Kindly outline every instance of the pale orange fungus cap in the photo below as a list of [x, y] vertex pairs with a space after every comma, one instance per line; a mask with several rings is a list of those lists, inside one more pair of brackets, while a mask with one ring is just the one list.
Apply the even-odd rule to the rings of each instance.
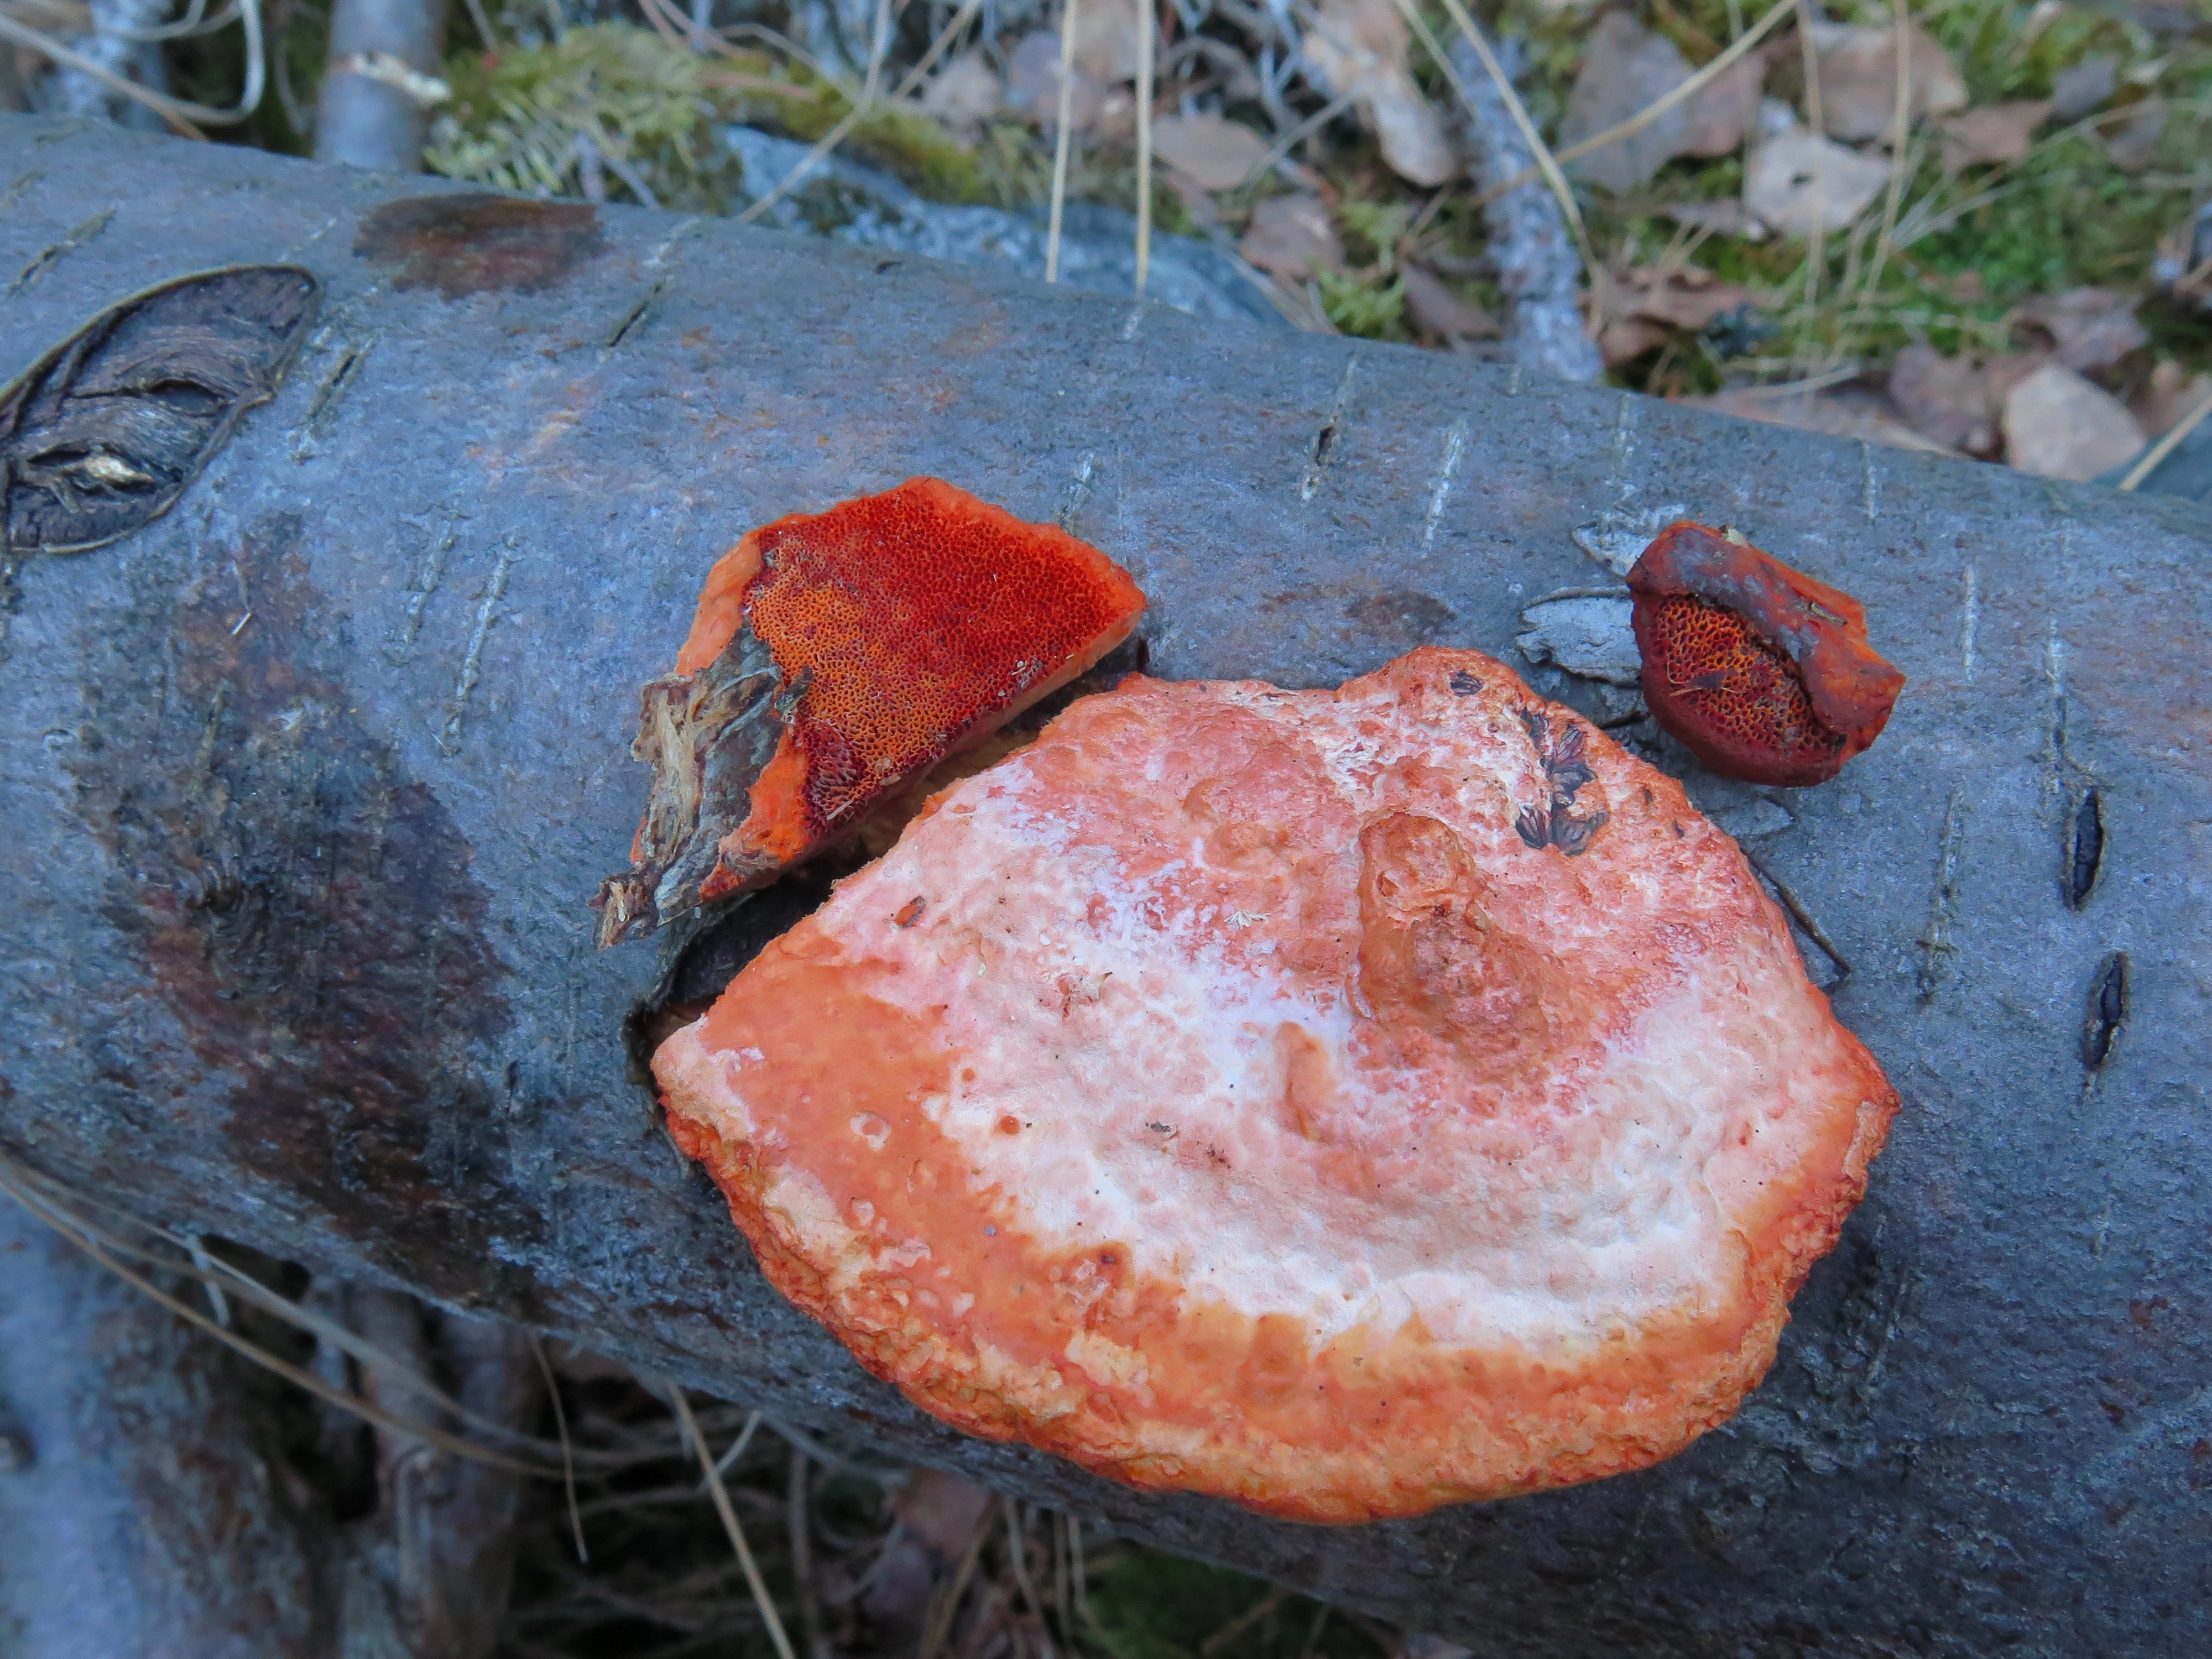
[[1771, 1362], [1789, 1299], [1858, 1199], [1897, 1101], [1869, 1053], [1837, 1023], [1736, 846], [1690, 806], [1680, 787], [1480, 653], [1425, 648], [1333, 692], [1136, 680], [1073, 706], [1031, 746], [939, 795], [894, 848], [760, 956], [653, 1060], [677, 1139], [713, 1170], [769, 1279], [927, 1410], [981, 1436], [1022, 1439], [1139, 1486], [1202, 1491], [1299, 1520], [1355, 1522], [1573, 1483], [1652, 1464], [1728, 1417]]
[[632, 850], [635, 869], [602, 888], [601, 944], [641, 934], [681, 910], [761, 884], [823, 846], [887, 793], [1085, 672], [1130, 634], [1145, 599], [1127, 574], [1103, 555], [1054, 526], [1026, 523], [939, 480], [922, 477], [816, 514], [793, 514], [750, 532], [710, 572], [672, 678], [647, 686], [637, 755], [656, 768], [654, 793]]

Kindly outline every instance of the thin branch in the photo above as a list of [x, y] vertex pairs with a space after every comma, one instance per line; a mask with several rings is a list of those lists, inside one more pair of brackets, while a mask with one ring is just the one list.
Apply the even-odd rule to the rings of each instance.
[[2212, 389], [2209, 391], [2195, 409], [2166, 433], [2138, 459], [2117, 487], [2123, 492], [2134, 492], [2208, 416], [2212, 416]]

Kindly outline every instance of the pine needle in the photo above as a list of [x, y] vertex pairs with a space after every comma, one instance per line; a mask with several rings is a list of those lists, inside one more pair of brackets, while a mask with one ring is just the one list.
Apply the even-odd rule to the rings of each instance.
[[667, 1392], [684, 1436], [707, 1474], [714, 1502], [780, 1659], [795, 1659], [789, 1638], [754, 1559], [720, 1471], [699, 1428], [681, 1384], [671, 1382]]

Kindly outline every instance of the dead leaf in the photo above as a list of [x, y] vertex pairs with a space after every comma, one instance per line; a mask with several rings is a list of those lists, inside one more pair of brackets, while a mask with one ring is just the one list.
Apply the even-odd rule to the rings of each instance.
[[1647, 199], [1619, 204], [1622, 212], [1648, 213], [1713, 234], [1754, 241], [1762, 240], [1769, 234], [1766, 225], [1748, 211], [1739, 198], [1727, 198], [1715, 200], [1692, 202], [1655, 202]]
[[[1644, 110], [1686, 81], [1691, 71], [1672, 42], [1643, 27], [1624, 11], [1608, 11], [1589, 37], [1558, 138], [1565, 149], [1610, 128]], [[1679, 105], [1632, 133], [1570, 162], [1568, 171], [1619, 195], [1648, 182], [1672, 157], [1683, 153], [1692, 123], [1687, 111]]]
[[1415, 325], [1428, 332], [1447, 339], [1496, 337], [1501, 331], [1496, 320], [1480, 307], [1464, 298], [1440, 278], [1418, 264], [1407, 262], [1399, 268], [1408, 311]]
[[1949, 454], [1957, 453], [1915, 430], [1882, 398], [1869, 396], [1846, 398], [1828, 392], [1776, 394], [1751, 390], [1739, 390], [1680, 399], [1684, 404], [1707, 408], [1759, 422], [1877, 443], [1900, 449]]
[[1214, 114], [1176, 115], [1155, 120], [1152, 130], [1155, 153], [1207, 191], [1224, 191], [1242, 184], [1267, 158], [1268, 145], [1255, 130]]
[[1970, 109], [1942, 123], [1942, 166], [1947, 172], [1955, 172], [1968, 165], [2015, 161], [2026, 153], [2034, 132], [2052, 113], [2052, 100], [2040, 100], [1998, 103]]
[[1618, 275], [1599, 275], [1604, 287], [1603, 305], [1607, 316], [1638, 316], [1696, 332], [1707, 327], [1715, 319], [1751, 303], [1752, 295], [1741, 286], [1723, 283], [1711, 272], [1695, 266], [1681, 265], [1662, 270], [1656, 267], [1637, 267]]
[[1952, 448], [1984, 456], [1995, 453], [1998, 441], [1997, 419], [2000, 404], [1983, 366], [1968, 356], [1946, 356], [1926, 344], [1914, 344], [1900, 351], [1892, 368], [1887, 386], [1890, 398], [1907, 422], [1924, 435]]
[[1688, 120], [1679, 154], [1700, 157], [1719, 157], [1730, 155], [1757, 131], [1766, 63], [1763, 51], [1756, 48], [1716, 76], [1684, 104]]
[[2057, 362], [2085, 375], [2109, 368], [2148, 341], [2148, 334], [2134, 315], [2135, 301], [2124, 294], [2097, 288], [2083, 288], [2055, 296], [2037, 296], [2017, 306], [2007, 319], [2016, 331], [2024, 327], [2050, 336]]
[[2112, 162], [2124, 172], [2136, 173], [2146, 170], [2157, 160], [2166, 121], [2166, 110], [2161, 102], [2147, 100], [2118, 131], [2099, 132], [2105, 148]]
[[1323, 203], [1318, 195], [1301, 194], [1273, 197], [1258, 204], [1238, 250], [1247, 261], [1258, 268], [1301, 282], [1319, 271], [1342, 271], [1346, 263], [1345, 252]]
[[2089, 57], [2053, 76], [2052, 100], [2057, 115], [2070, 120], [2086, 113], [2106, 102], [2116, 90], [2118, 59], [2109, 53]]
[[1774, 229], [1790, 235], [1809, 236], [1815, 226], [1832, 232], [1849, 227], [1882, 190], [1890, 174], [1890, 164], [1801, 130], [1771, 138], [1752, 151], [1746, 167], [1743, 200], [1747, 210]]
[[2124, 404], [2071, 369], [2048, 361], [2011, 388], [2004, 401], [2002, 421], [2008, 463], [2017, 470], [2041, 477], [2087, 482], [2130, 461], [2143, 447], [2143, 431]]
[[[1004, 105], [1047, 131], [1057, 130], [1060, 82], [1060, 43], [1056, 30], [1036, 30], [1021, 39], [1008, 59]], [[1097, 121], [1105, 103], [1106, 89], [1079, 68], [1071, 79], [1070, 127], [1077, 132], [1088, 131]]]
[[957, 1475], [925, 1468], [917, 1468], [890, 1504], [899, 1524], [949, 1562], [959, 1558], [992, 1500], [990, 1490]]
[[2129, 404], [2148, 441], [2161, 437], [2212, 395], [2212, 374], [2199, 373], [2191, 377], [2179, 362], [2170, 359], [2160, 361]]
[[1441, 116], [1419, 91], [1408, 66], [1410, 30], [1391, 0], [1325, 0], [1303, 43], [1304, 59], [1330, 94], [1357, 99], [1361, 120], [1375, 132], [1385, 161], [1403, 179], [1425, 188], [1444, 183], [1460, 170]]
[[[1865, 140], [1886, 137], [1892, 129], [1897, 97], [1897, 31], [1890, 25], [1850, 26], [1815, 22], [1813, 28], [1823, 124], [1828, 135], [1844, 140]], [[1948, 52], [1917, 22], [1906, 29], [1907, 112], [1909, 120], [1962, 110], [1968, 101], [1966, 86]]]
[[952, 60], [927, 82], [919, 100], [921, 109], [957, 134], [972, 134], [1000, 109], [1004, 93], [999, 78], [978, 52], [969, 52]]
[[1631, 317], [1616, 319], [1605, 325], [1599, 332], [1598, 342], [1603, 365], [1609, 369], [1621, 366], [1662, 345], [1668, 338], [1668, 331], [1663, 324], [1647, 319]]
[[1134, 81], [1137, 74], [1137, 31], [1143, 12], [1134, 0], [1082, 0], [1077, 8], [1074, 28], [1076, 66], [1103, 86]]

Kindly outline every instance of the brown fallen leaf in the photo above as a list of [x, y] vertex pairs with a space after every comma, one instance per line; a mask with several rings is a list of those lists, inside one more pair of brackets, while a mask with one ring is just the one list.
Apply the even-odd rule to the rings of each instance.
[[1422, 330], [1446, 339], [1497, 337], [1501, 331], [1498, 323], [1485, 309], [1462, 296], [1442, 279], [1417, 263], [1406, 262], [1399, 268], [1408, 311], [1414, 323]]
[[1772, 392], [1745, 389], [1680, 399], [1683, 403], [1765, 422], [1879, 443], [1894, 448], [1948, 454], [1958, 453], [1918, 432], [1903, 420], [1886, 399], [1872, 395], [1847, 398], [1831, 392]]
[[2100, 136], [2111, 161], [2125, 173], [2144, 172], [2157, 160], [2166, 123], [2166, 112], [2162, 101], [2147, 100], [2117, 130], [2100, 130]]
[[1460, 169], [1441, 115], [1420, 92], [1409, 68], [1410, 30], [1392, 0], [1324, 0], [1302, 45], [1306, 62], [1331, 94], [1356, 99], [1361, 121], [1375, 132], [1385, 161], [1402, 179], [1425, 188], [1445, 183]]
[[[1624, 11], [1607, 12], [1588, 39], [1559, 137], [1561, 149], [1570, 147], [1637, 114], [1687, 80], [1691, 70], [1672, 42], [1643, 27]], [[1678, 105], [1632, 133], [1570, 162], [1568, 171], [1619, 195], [1648, 182], [1672, 158], [1684, 153], [1692, 123], [1686, 109]]]
[[[1060, 85], [1060, 42], [1056, 30], [1039, 29], [1022, 38], [1008, 58], [1004, 100], [1005, 107], [1048, 131], [1057, 130]], [[1106, 101], [1107, 89], [1079, 67], [1071, 78], [1070, 125], [1075, 132], [1087, 132], [1097, 124]]]
[[1974, 107], [1949, 118], [1942, 124], [1942, 165], [1945, 172], [1956, 172], [1969, 165], [2015, 161], [2026, 153], [2036, 129], [2050, 118], [2054, 106], [2049, 99], [1998, 103]]
[[2124, 404], [2072, 370], [2056, 362], [2046, 362], [2012, 387], [2004, 400], [2002, 422], [2008, 461], [2014, 469], [2044, 477], [2088, 481], [2130, 461], [2143, 447], [2143, 432]]
[[1914, 344], [1899, 352], [1887, 380], [1890, 398], [1907, 422], [1924, 435], [1950, 447], [1978, 455], [1992, 455], [1997, 448], [1999, 401], [1983, 366], [1970, 356], [1947, 356], [1925, 344]]
[[2052, 80], [2052, 100], [2056, 113], [2063, 118], [2074, 119], [2100, 106], [2111, 98], [2117, 88], [2118, 59], [2109, 53], [2089, 57], [2055, 75]]
[[1133, 81], [1138, 70], [1136, 32], [1144, 10], [1133, 0], [1082, 0], [1076, 10], [1074, 27], [1075, 60], [1079, 70], [1103, 86]]
[[[1844, 140], [1864, 140], [1887, 137], [1893, 126], [1897, 95], [1897, 31], [1890, 25], [1855, 26], [1815, 23], [1811, 31], [1815, 47], [1823, 125], [1827, 134]], [[1962, 110], [1968, 101], [1966, 86], [1948, 52], [1917, 22], [1907, 29], [1907, 114], [1910, 121]]]
[[1606, 316], [1633, 316], [1695, 331], [1707, 327], [1715, 319], [1751, 302], [1752, 295], [1744, 287], [1723, 282], [1713, 273], [1695, 266], [1681, 265], [1670, 268], [1637, 267], [1619, 274], [1598, 273], [1593, 286], [1603, 285], [1601, 304]]
[[957, 137], [971, 137], [1001, 107], [1005, 94], [1000, 81], [979, 52], [970, 52], [956, 58], [933, 76], [924, 87], [919, 100], [921, 109]]
[[1765, 142], [1752, 151], [1746, 167], [1743, 198], [1747, 210], [1776, 230], [1790, 235], [1808, 236], [1816, 226], [1828, 232], [1845, 228], [1873, 202], [1888, 179], [1891, 167], [1886, 161], [1855, 151], [1802, 130], [1794, 130]]
[[1321, 197], [1310, 193], [1273, 197], [1258, 204], [1239, 247], [1243, 258], [1258, 268], [1301, 282], [1320, 271], [1342, 271], [1346, 262], [1344, 249]]
[[1651, 319], [1638, 317], [1625, 317], [1607, 323], [1600, 331], [1598, 341], [1601, 359], [1607, 369], [1617, 368], [1666, 343], [1670, 332], [1665, 325]]
[[2035, 296], [2016, 307], [2007, 319], [2017, 333], [2048, 336], [2058, 362], [2086, 375], [2110, 368], [2148, 340], [2147, 333], [2135, 315], [2135, 301], [2130, 296], [2105, 288], [2082, 288], [2057, 295]]
[[1687, 120], [1679, 154], [1698, 157], [1720, 157], [1732, 154], [1757, 131], [1766, 62], [1763, 50], [1756, 48], [1716, 76], [1685, 103]]
[[2193, 412], [2212, 392], [2212, 374], [2198, 373], [2191, 376], [2179, 362], [2168, 359], [2159, 362], [2144, 384], [2129, 404], [2148, 440], [2158, 439]]
[[1224, 191], [1243, 183], [1267, 157], [1268, 145], [1254, 129], [1215, 114], [1176, 115], [1155, 120], [1152, 128], [1154, 150], [1162, 160], [1208, 191]]

